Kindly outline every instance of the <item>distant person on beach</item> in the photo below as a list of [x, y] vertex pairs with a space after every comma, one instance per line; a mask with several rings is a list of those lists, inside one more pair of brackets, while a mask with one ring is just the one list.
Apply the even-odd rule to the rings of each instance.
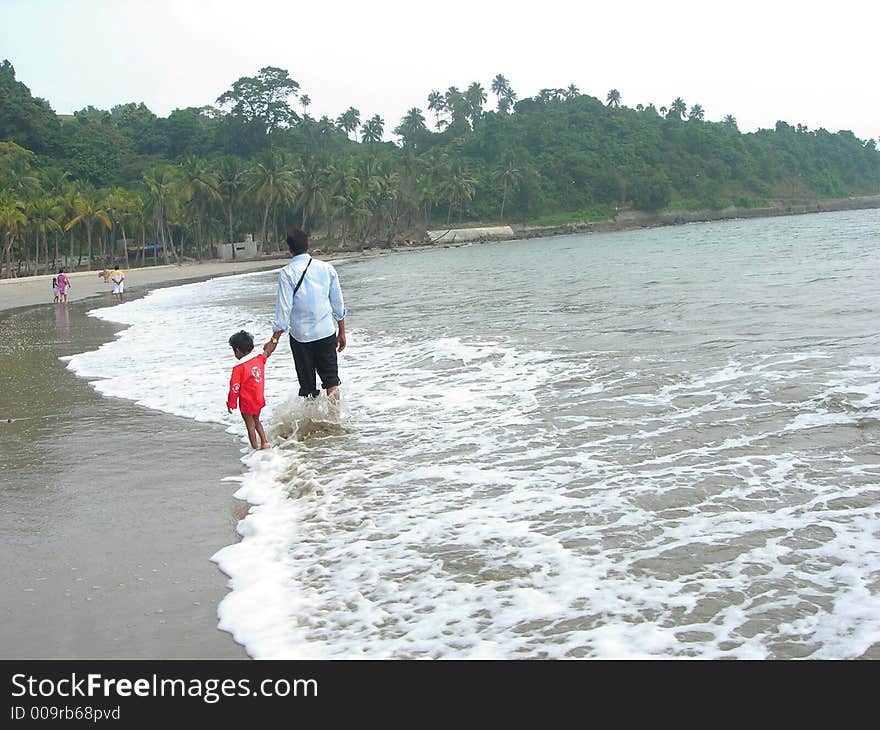
[[117, 267], [110, 273], [110, 278], [114, 284], [112, 292], [116, 299], [117, 303], [122, 303], [124, 299], [124, 283], [125, 277], [124, 272]]
[[58, 286], [58, 281], [57, 277], [53, 277], [52, 279], [53, 301], [54, 303], [58, 303], [60, 296]]
[[254, 344], [252, 335], [242, 329], [230, 337], [228, 341], [236, 358], [241, 362], [233, 368], [227, 401], [228, 414], [238, 407], [246, 426], [249, 440], [252, 448], [269, 449], [269, 443], [259, 418], [261, 410], [265, 405], [264, 393], [265, 367], [268, 353], [264, 352], [252, 355]]
[[61, 302], [66, 303], [68, 302], [68, 292], [71, 286], [69, 277], [64, 271], [63, 267], [59, 269], [56, 279], [57, 281], [57, 290]]
[[346, 311], [337, 273], [331, 264], [313, 258], [308, 254], [310, 237], [303, 231], [295, 228], [286, 238], [292, 257], [290, 263], [281, 270], [278, 281], [274, 329], [272, 337], [263, 348], [267, 354], [273, 353], [282, 334], [287, 331], [299, 384], [299, 395], [303, 397], [315, 397], [319, 395], [316, 385], [316, 373], [331, 402], [338, 402], [340, 380], [338, 374], [337, 352], [342, 352], [346, 346], [345, 321]]

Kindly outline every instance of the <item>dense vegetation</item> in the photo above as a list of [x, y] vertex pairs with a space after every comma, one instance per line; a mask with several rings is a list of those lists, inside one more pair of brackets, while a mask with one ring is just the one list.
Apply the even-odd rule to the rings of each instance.
[[101, 265], [111, 256], [137, 257], [137, 263], [205, 256], [210, 243], [239, 240], [251, 231], [265, 249], [277, 249], [285, 228], [294, 223], [311, 230], [322, 248], [420, 238], [426, 228], [461, 222], [532, 222], [551, 217], [578, 220], [612, 216], [620, 208], [759, 206], [771, 200], [803, 200], [880, 192], [880, 156], [874, 140], [861, 141], [848, 131], [833, 133], [777, 122], [775, 129], [742, 135], [730, 114], [721, 122], [706, 121], [703, 107], [676, 99], [667, 106], [623, 106], [618, 90], [609, 91], [604, 103], [575, 88], [548, 89], [521, 101], [501, 74], [490, 83], [496, 109], [487, 111], [487, 91], [475, 81], [464, 92], [454, 87], [427, 96], [428, 123], [421, 109], [413, 107], [393, 130], [400, 143], [384, 142], [385, 122], [377, 115], [362, 120], [360, 111], [351, 107], [334, 119], [309, 116], [310, 99], [284, 69], [266, 67], [253, 77], [242, 77], [217, 99], [218, 107], [176, 109], [167, 117], [158, 117], [142, 103], [119, 104], [108, 111], [89, 107], [61, 119], [16, 78], [11, 63], [0, 64], [0, 222], [3, 276], [43, 271], [63, 260], [67, 266]]

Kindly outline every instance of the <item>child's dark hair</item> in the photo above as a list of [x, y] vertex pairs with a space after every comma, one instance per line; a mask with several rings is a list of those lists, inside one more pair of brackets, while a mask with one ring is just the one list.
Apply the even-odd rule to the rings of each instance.
[[253, 349], [254, 345], [253, 336], [244, 330], [241, 330], [230, 337], [228, 342], [231, 347], [245, 354], [250, 353]]
[[298, 228], [293, 228], [286, 237], [286, 241], [290, 250], [295, 256], [306, 252], [309, 247], [309, 238], [308, 234]]

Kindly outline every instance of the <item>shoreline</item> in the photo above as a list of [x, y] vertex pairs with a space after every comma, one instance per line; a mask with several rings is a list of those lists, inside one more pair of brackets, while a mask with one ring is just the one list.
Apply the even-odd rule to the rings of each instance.
[[[447, 248], [486, 242], [508, 241], [591, 233], [618, 232], [702, 222], [801, 215], [819, 213], [880, 208], [880, 194], [836, 199], [817, 200], [807, 204], [781, 204], [759, 208], [743, 208], [729, 206], [722, 209], [668, 210], [650, 212], [626, 210], [609, 219], [543, 226], [520, 224], [510, 225], [514, 235], [495, 235], [458, 242], [413, 242], [398, 244], [387, 242], [367, 244], [358, 249], [323, 250], [320, 239], [315, 239], [314, 254], [330, 262], [437, 248]], [[283, 266], [289, 259], [289, 253], [281, 252], [244, 260], [193, 262], [126, 269], [126, 292], [143, 293], [153, 288], [224, 276], [261, 271]], [[51, 274], [0, 279], [0, 311], [42, 305], [52, 305]], [[71, 286], [69, 304], [84, 299], [111, 295], [112, 286], [100, 279], [98, 270], [70, 272]], [[465, 230], [486, 224], [464, 225], [448, 230]]]
[[235, 527], [249, 507], [233, 497], [227, 478], [241, 472], [239, 446], [221, 425], [192, 422], [122, 399], [101, 395], [86, 379], [69, 371], [59, 357], [97, 348], [114, 337], [121, 327], [86, 315], [90, 308], [113, 305], [108, 302], [75, 302], [63, 307], [25, 307], [0, 313], [4, 396], [0, 401], [2, 415], [14, 419], [1, 425], [0, 469], [11, 478], [2, 495], [0, 546], [12, 566], [1, 581], [7, 601], [0, 636], [6, 659], [248, 659], [244, 648], [218, 626], [217, 605], [229, 592], [228, 577], [209, 559], [215, 552], [239, 539]]
[[[514, 236], [496, 236], [474, 239], [468, 243], [487, 241], [518, 240], [585, 233], [618, 232], [668, 226], [685, 225], [690, 223], [759, 218], [767, 218], [853, 210], [866, 210], [880, 208], [880, 194], [830, 199], [819, 199], [804, 203], [777, 203], [771, 206], [750, 208], [730, 206], [718, 209], [665, 209], [654, 212], [631, 210], [622, 210], [614, 218], [549, 225], [510, 224]], [[485, 223], [467, 226], [463, 225], [449, 230], [465, 230], [476, 227], [485, 227]], [[415, 244], [414, 248], [426, 247], [443, 244]]]

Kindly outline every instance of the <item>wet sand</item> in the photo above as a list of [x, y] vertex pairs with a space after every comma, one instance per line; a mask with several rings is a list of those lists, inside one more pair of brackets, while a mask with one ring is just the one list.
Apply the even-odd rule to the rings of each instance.
[[66, 369], [57, 357], [95, 348], [111, 338], [118, 327], [84, 315], [100, 301], [12, 310], [0, 315], [0, 419], [21, 419], [0, 426], [0, 547], [6, 566], [0, 584], [4, 597], [0, 630], [0, 658], [246, 658], [245, 652], [228, 634], [217, 629], [216, 607], [226, 592], [226, 576], [209, 560], [216, 550], [237, 540], [234, 528], [248, 507], [232, 497], [237, 485], [221, 479], [241, 472], [239, 443], [220, 428], [154, 412], [127, 401], [103, 397]]

